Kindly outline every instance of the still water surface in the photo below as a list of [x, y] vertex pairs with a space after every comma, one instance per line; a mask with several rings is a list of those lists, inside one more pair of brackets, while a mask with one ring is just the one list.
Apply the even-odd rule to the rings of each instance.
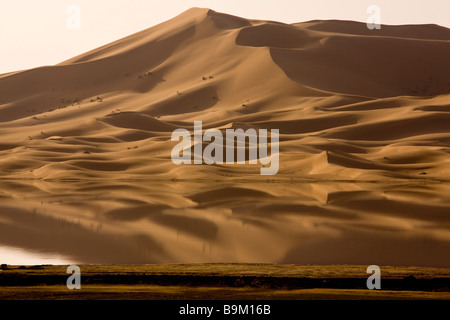
[[0, 263], [17, 264], [135, 264], [225, 262], [308, 264], [341, 264], [427, 266], [450, 267], [450, 186], [437, 183], [430, 184], [384, 185], [373, 183], [334, 183], [247, 182], [143, 181], [88, 181], [58, 182], [3, 180], [0, 184]]

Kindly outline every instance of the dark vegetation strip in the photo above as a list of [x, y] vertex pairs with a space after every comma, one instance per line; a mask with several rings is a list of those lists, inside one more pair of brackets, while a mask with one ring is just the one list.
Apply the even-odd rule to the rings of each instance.
[[[91, 285], [116, 285], [120, 284], [133, 285], [187, 286], [198, 287], [245, 287], [279, 289], [300, 289], [323, 288], [348, 289], [366, 289], [366, 278], [317, 278], [295, 277], [249, 276], [205, 275], [165, 275], [143, 274], [95, 274], [93, 275], [86, 275], [81, 277], [82, 284]], [[382, 279], [382, 290], [436, 291], [450, 292], [450, 278], [436, 278], [418, 279], [412, 276], [395, 279]], [[5, 273], [0, 273], [0, 286], [28, 286], [51, 285], [65, 285], [67, 280], [68, 275], [53, 275], [29, 274], [10, 272]]]

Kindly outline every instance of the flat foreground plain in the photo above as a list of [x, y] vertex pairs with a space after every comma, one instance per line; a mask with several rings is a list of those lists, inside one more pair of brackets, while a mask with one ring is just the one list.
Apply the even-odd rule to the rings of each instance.
[[67, 266], [10, 266], [0, 272], [0, 300], [128, 300], [261, 300], [312, 300], [342, 299], [347, 300], [384, 299], [450, 300], [450, 269], [434, 268], [381, 266], [381, 290], [369, 290], [366, 286], [367, 277], [366, 266], [344, 265], [322, 266], [280, 265], [264, 264], [192, 264], [172, 265], [81, 265], [81, 290], [69, 290], [66, 286], [67, 279], [70, 275], [66, 273]]

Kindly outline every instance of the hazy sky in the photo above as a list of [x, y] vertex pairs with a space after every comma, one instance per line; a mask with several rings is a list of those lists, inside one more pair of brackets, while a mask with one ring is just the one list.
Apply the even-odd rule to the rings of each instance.
[[[415, 24], [432, 23], [450, 27], [450, 0], [271, 0], [121, 0], [0, 0], [0, 73], [41, 66], [55, 64], [72, 57], [169, 19], [192, 7], [203, 7], [248, 18], [275, 20], [290, 23], [318, 19], [340, 19], [366, 22], [369, 15], [365, 12], [369, 5], [378, 5], [381, 10], [381, 24]], [[66, 25], [76, 26], [71, 19], [77, 12], [67, 10], [73, 5], [80, 9], [80, 28], [71, 29]]]

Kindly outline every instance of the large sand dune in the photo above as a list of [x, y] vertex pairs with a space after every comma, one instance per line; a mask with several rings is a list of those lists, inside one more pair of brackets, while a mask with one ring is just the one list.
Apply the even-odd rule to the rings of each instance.
[[225, 175], [257, 177], [259, 170], [253, 166], [175, 167], [170, 160], [170, 151], [174, 144], [169, 138], [175, 128], [193, 128], [193, 120], [202, 120], [205, 127], [278, 128], [281, 135], [281, 166], [278, 177], [344, 179], [425, 178], [449, 179], [450, 175], [449, 153], [450, 125], [450, 30], [434, 25], [412, 26], [385, 26], [380, 30], [368, 30], [364, 23], [345, 21], [316, 21], [291, 25], [274, 22], [248, 20], [203, 9], [194, 8], [167, 22], [56, 65], [0, 75], [1, 176], [70, 179], [85, 176], [101, 178], [120, 178], [141, 177], [146, 173], [163, 178], [210, 177], [220, 178]]
[[[24, 183], [5, 183], [2, 193], [1, 240], [6, 244], [29, 247], [27, 236], [37, 240], [30, 246], [50, 248], [88, 262], [115, 263], [119, 253], [125, 262], [141, 263], [152, 262], [238, 261], [314, 263], [369, 263], [368, 248], [384, 263], [448, 266], [449, 226], [448, 182], [450, 178], [450, 30], [436, 25], [406, 26], [383, 26], [381, 30], [368, 30], [365, 24], [348, 21], [314, 21], [289, 25], [276, 22], [249, 20], [204, 9], [193, 8], [166, 22], [56, 65], [0, 75], [0, 178], [5, 179], [35, 179], [27, 188]], [[204, 128], [280, 129], [280, 170], [274, 177], [261, 176], [259, 165], [174, 165], [171, 160], [171, 133], [178, 128], [193, 129], [193, 122], [202, 120]], [[402, 188], [386, 195], [381, 187], [326, 185], [324, 181], [396, 182], [417, 184], [411, 190]], [[116, 235], [126, 224], [133, 233], [118, 243], [112, 235], [98, 240], [94, 220]], [[54, 189], [35, 180], [95, 180], [93, 187], [81, 182], [68, 188], [58, 184]], [[206, 257], [196, 245], [195, 238], [204, 244], [214, 240], [220, 249]], [[290, 180], [295, 184], [277, 186], [244, 182]], [[68, 231], [57, 228], [59, 219], [79, 222]], [[115, 181], [139, 179], [136, 183], [114, 189]], [[81, 239], [78, 247], [68, 249], [64, 241], [55, 244], [55, 238], [71, 242]], [[149, 256], [134, 248], [136, 241], [153, 253]], [[179, 231], [190, 236], [181, 245], [177, 242]], [[149, 181], [166, 181], [158, 186], [140, 186]], [[307, 186], [294, 183], [305, 180], [322, 182]], [[191, 180], [179, 188], [172, 180]], [[253, 233], [245, 230], [244, 223], [256, 226]], [[272, 215], [289, 212], [286, 220]], [[218, 235], [228, 234], [236, 236], [225, 240]], [[64, 201], [65, 206], [55, 206], [53, 201]], [[178, 230], [174, 239], [167, 230]], [[418, 182], [434, 184], [421, 188]], [[217, 215], [207, 215], [212, 206]], [[35, 221], [36, 212], [46, 212]], [[54, 238], [44, 237], [54, 229]], [[377, 241], [386, 235], [390, 240]], [[161, 241], [172, 249], [161, 247]], [[415, 244], [404, 250], [406, 243]]]

